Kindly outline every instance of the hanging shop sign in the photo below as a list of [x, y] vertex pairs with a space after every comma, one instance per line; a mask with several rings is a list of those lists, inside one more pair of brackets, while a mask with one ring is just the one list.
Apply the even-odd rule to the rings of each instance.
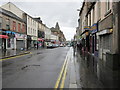
[[84, 26], [84, 30], [90, 30], [92, 28], [89, 26]]
[[17, 40], [25, 40], [27, 37], [27, 35], [16, 33], [15, 36]]
[[92, 34], [98, 32], [98, 24], [96, 23], [92, 25], [91, 28], [91, 32]]

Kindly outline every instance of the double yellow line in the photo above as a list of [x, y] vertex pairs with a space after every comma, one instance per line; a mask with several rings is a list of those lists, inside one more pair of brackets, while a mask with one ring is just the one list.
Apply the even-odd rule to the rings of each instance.
[[10, 57], [4, 59], [0, 59], [0, 61], [2, 61], [10, 59], [17, 58], [23, 56], [30, 54], [33, 54], [31, 53], [32, 52], [28, 53], [16, 56]]
[[[67, 72], [68, 60], [68, 54], [66, 57], [63, 65], [60, 73], [55, 85], [54, 90], [57, 90], [57, 88], [63, 89], [64, 87], [64, 85], [66, 77]], [[61, 85], [60, 83], [61, 81]], [[60, 88], [59, 86], [60, 84]]]

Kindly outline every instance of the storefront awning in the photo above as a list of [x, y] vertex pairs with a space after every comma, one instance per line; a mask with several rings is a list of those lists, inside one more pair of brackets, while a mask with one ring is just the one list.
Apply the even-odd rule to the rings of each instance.
[[38, 41], [45, 41], [43, 39], [39, 38], [38, 37]]
[[10, 38], [6, 35], [0, 35], [0, 38], [4, 38], [7, 39]]

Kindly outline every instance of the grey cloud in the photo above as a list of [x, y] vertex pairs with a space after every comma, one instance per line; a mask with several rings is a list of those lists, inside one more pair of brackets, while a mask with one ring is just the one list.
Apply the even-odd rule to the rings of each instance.
[[13, 2], [17, 5], [22, 9], [29, 13], [30, 15], [35, 16], [41, 16], [41, 18], [45, 24], [46, 23], [48, 26], [52, 26], [56, 24], [54, 23], [58, 21], [60, 24], [61, 25], [64, 27], [76, 27], [77, 25], [78, 14], [77, 10], [80, 6], [81, 5], [77, 2], [78, 3], [72, 2], [28, 2], [30, 3], [26, 2], [28, 3], [24, 2], [15, 2], [17, 3]]

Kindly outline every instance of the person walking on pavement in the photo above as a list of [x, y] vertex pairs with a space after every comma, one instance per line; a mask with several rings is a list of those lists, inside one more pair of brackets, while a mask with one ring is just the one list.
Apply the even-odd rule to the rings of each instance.
[[37, 50], [39, 46], [38, 43], [37, 41], [37, 43]]
[[76, 42], [74, 40], [73, 45], [73, 54], [75, 57], [76, 47]]

